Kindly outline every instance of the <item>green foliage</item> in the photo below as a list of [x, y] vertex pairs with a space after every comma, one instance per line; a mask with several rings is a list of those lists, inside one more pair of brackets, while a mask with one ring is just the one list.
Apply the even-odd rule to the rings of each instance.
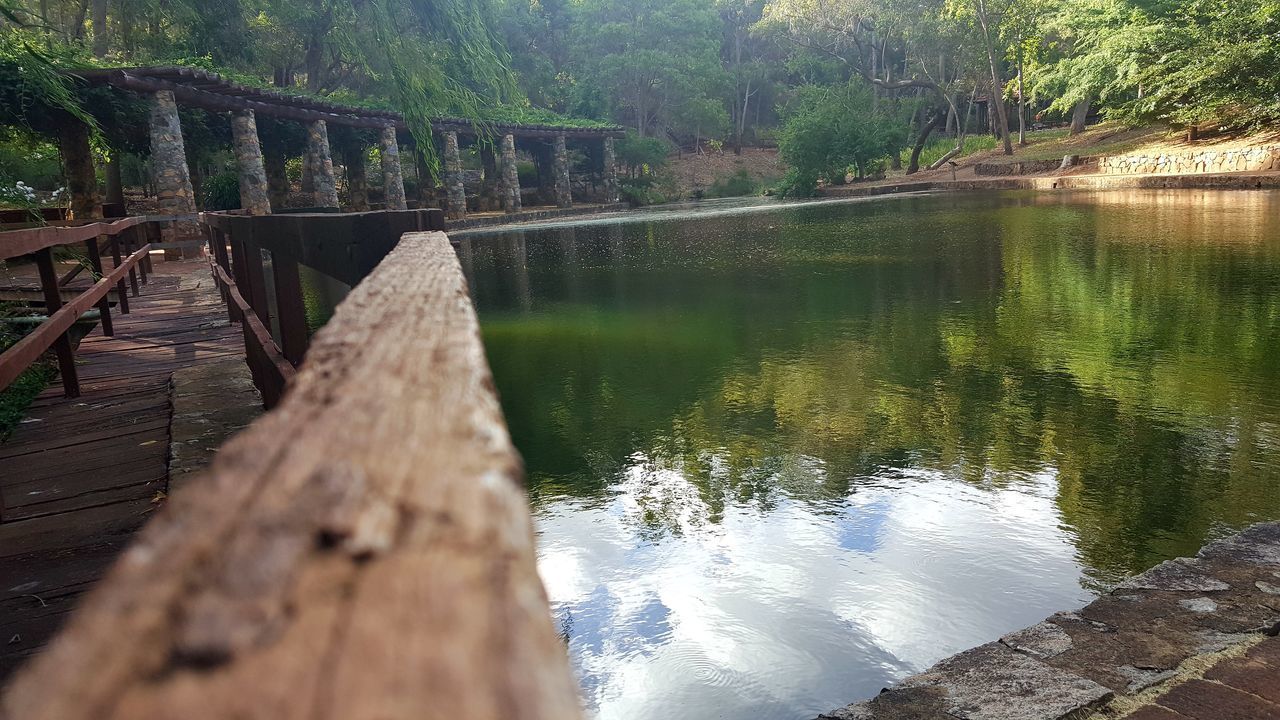
[[11, 186], [20, 181], [37, 191], [53, 192], [62, 186], [62, 173], [57, 148], [38, 135], [13, 129], [0, 130], [0, 180]]
[[[34, 399], [56, 375], [53, 365], [45, 359], [37, 362], [25, 371], [5, 389], [0, 391], [0, 442], [5, 441], [25, 415], [26, 409]], [[20, 339], [20, 335], [12, 330], [10, 326], [0, 322], [0, 352], [5, 351]], [[0, 317], [17, 309], [7, 304], [0, 304]]]
[[532, 162], [521, 160], [517, 162], [517, 171], [521, 187], [532, 187], [536, 185], [538, 180], [538, 176], [536, 164]]
[[[921, 168], [927, 168], [940, 159], [956, 147], [956, 142], [953, 138], [945, 137], [934, 137], [925, 145], [920, 154], [919, 163]], [[967, 155], [977, 152], [994, 149], [998, 143], [997, 139], [993, 136], [988, 134], [966, 135], [961, 156]]]
[[899, 151], [906, 145], [906, 122], [886, 104], [874, 104], [871, 90], [860, 82], [833, 87], [807, 86], [798, 91], [792, 104], [786, 109], [785, 122], [779, 137], [779, 151], [791, 169], [782, 189], [791, 194], [811, 193], [820, 180], [842, 182], [845, 174], [852, 168], [860, 175], [867, 174], [873, 161]]
[[637, 177], [653, 172], [662, 167], [671, 151], [671, 147], [666, 141], [659, 138], [643, 137], [634, 132], [628, 132], [625, 137], [618, 139], [615, 143], [615, 156], [618, 163], [622, 165], [630, 176]]
[[745, 169], [741, 169], [727, 177], [718, 178], [703, 192], [703, 196], [709, 198], [716, 198], [739, 197], [757, 194], [759, 190], [759, 185], [749, 174]]
[[1084, 97], [1099, 97], [1107, 117], [1132, 124], [1154, 121], [1189, 124], [1212, 120], [1238, 127], [1258, 126], [1280, 119], [1280, 4], [1272, 0], [1169, 0], [1157, 3], [1134, 0], [1069, 0], [1058, 5], [1051, 25], [1057, 56], [1051, 59], [1033, 86], [1038, 95], [1053, 99], [1053, 107], [1064, 112]]
[[575, 12], [572, 49], [577, 65], [598, 84], [620, 116], [626, 116], [641, 136], [654, 136], [661, 127], [680, 131], [709, 133], [718, 125], [725, 125], [725, 110], [721, 103], [712, 102], [726, 79], [720, 62], [720, 20], [713, 5], [703, 0], [582, 0]]
[[205, 179], [202, 188], [204, 196], [203, 201], [203, 209], [210, 211], [220, 211], [240, 209], [241, 204], [238, 175], [235, 171], [226, 170]]

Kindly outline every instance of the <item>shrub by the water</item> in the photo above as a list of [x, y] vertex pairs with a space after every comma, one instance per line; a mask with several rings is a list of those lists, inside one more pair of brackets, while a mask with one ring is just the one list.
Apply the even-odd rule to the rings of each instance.
[[703, 196], [709, 198], [722, 198], [746, 196], [755, 194], [760, 190], [759, 185], [749, 174], [745, 169], [741, 169], [731, 175], [717, 179], [703, 192]]
[[864, 83], [854, 82], [836, 87], [808, 86], [799, 89], [794, 100], [785, 110], [785, 123], [779, 135], [779, 152], [791, 169], [781, 188], [783, 194], [802, 195], [812, 193], [819, 181], [840, 182], [852, 168], [860, 178], [872, 173], [874, 161], [900, 151], [907, 143], [907, 122], [900, 115], [906, 109], [905, 105], [894, 112], [888, 104], [875, 105], [871, 91]]

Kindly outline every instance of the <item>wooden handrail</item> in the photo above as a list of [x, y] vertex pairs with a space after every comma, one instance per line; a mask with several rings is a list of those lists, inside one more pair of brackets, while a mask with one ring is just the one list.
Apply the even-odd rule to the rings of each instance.
[[[112, 289], [117, 289], [131, 270], [146, 257], [150, 250], [150, 245], [144, 245], [86, 291], [61, 306], [33, 331], [0, 354], [0, 390], [4, 389], [44, 353], [65, 337], [66, 333], [80, 316], [99, 303]], [[68, 380], [64, 367], [64, 382]], [[68, 395], [72, 394], [68, 384]]]
[[62, 633], [18, 674], [0, 703], [0, 716], [26, 720], [122, 720], [126, 718], [269, 719], [574, 720], [581, 717], [576, 687], [535, 566], [534, 536], [520, 465], [502, 416], [461, 267], [443, 232], [408, 233], [365, 281], [356, 286], [319, 333], [282, 403], [225, 444], [208, 472], [179, 491], [77, 610]]
[[240, 292], [234, 280], [211, 257], [211, 270], [216, 282], [226, 298], [233, 321], [241, 323], [245, 342], [246, 358], [255, 384], [263, 395], [264, 406], [270, 410], [278, 404], [286, 386], [296, 373], [295, 368], [276, 344], [269, 331]]
[[175, 216], [134, 216], [112, 221], [91, 222], [79, 225], [52, 226], [0, 232], [0, 260], [31, 254], [47, 248], [84, 243], [88, 240], [102, 236], [116, 236], [136, 226], [147, 223], [196, 221], [197, 215], [179, 215]]

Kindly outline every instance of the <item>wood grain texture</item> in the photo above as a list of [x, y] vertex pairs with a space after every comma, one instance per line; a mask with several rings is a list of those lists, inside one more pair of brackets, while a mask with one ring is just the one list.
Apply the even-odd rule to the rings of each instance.
[[279, 407], [223, 446], [210, 472], [193, 480], [149, 525], [47, 651], [21, 672], [0, 702], [0, 716], [22, 720], [255, 718], [572, 720], [581, 716], [576, 690], [535, 566], [533, 531], [518, 458], [505, 427], [459, 264], [443, 232], [409, 233], [379, 267], [350, 294], [312, 344], [305, 362]]

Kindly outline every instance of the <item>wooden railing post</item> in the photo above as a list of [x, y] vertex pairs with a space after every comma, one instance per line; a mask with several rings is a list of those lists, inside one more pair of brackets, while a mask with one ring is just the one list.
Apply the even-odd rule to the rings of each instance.
[[[124, 233], [126, 240], [127, 255], [131, 255], [135, 251], [145, 244], [143, 234], [143, 226], [140, 224], [127, 229]], [[138, 272], [143, 285], [148, 284], [148, 279], [149, 269], [145, 261], [137, 264]]]
[[[86, 241], [87, 252], [90, 264], [95, 276], [92, 281], [96, 282], [105, 276], [102, 264], [98, 238], [93, 238]], [[100, 314], [100, 318], [104, 335], [110, 337], [114, 335], [114, 331], [110, 311], [110, 300], [109, 294], [103, 296], [97, 304]]]
[[[51, 317], [62, 305], [61, 295], [58, 285], [58, 278], [54, 267], [51, 248], [44, 248], [35, 254], [43, 291], [45, 295], [47, 312]], [[53, 344], [64, 386], [65, 396], [69, 398], [80, 397], [80, 388], [74, 361], [74, 355], [68, 332], [63, 332]]]
[[[129, 314], [130, 310], [127, 291], [124, 278], [122, 276], [116, 285], [117, 297], [122, 314]], [[122, 257], [119, 239], [119, 235], [111, 236], [110, 244], [113, 260], [117, 268], [121, 266], [122, 262]]]
[[246, 284], [241, 287], [242, 294], [247, 291], [248, 295], [247, 299], [261, 322], [266, 327], [270, 328], [270, 307], [265, 285], [265, 270], [263, 266], [261, 249], [250, 239], [245, 239], [243, 243], [243, 252]]
[[296, 367], [301, 364], [309, 342], [306, 320], [305, 305], [299, 271], [299, 264], [295, 258], [283, 256], [279, 253], [272, 253], [272, 265], [279, 325], [283, 355]]
[[[124, 250], [123, 255], [126, 257], [131, 256], [134, 250], [132, 240], [132, 227], [118, 234], [118, 236], [124, 245]], [[138, 275], [134, 267], [130, 266], [128, 273], [132, 294], [136, 298], [139, 294], [139, 288]]]

